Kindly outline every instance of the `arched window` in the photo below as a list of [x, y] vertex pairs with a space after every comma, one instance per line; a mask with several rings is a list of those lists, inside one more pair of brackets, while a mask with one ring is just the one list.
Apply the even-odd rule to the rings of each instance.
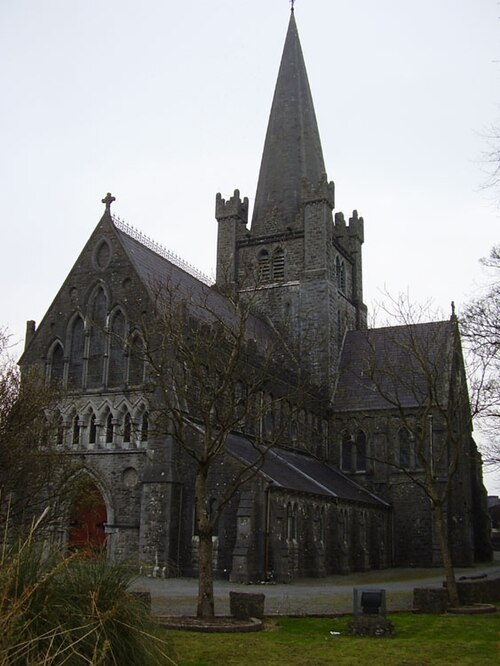
[[342, 439], [341, 462], [342, 470], [349, 472], [353, 471], [353, 444], [351, 436], [349, 434], [345, 434]]
[[59, 415], [57, 421], [56, 442], [58, 446], [62, 447], [64, 444], [64, 424], [62, 415]]
[[125, 380], [125, 357], [124, 353], [125, 343], [125, 328], [126, 324], [124, 315], [121, 311], [117, 311], [113, 316], [110, 327], [110, 349], [109, 354], [108, 387], [117, 387], [122, 385]]
[[405, 427], [400, 428], [398, 433], [399, 455], [399, 466], [402, 468], [409, 469], [411, 466], [411, 438], [409, 430]]
[[326, 537], [325, 515], [325, 511], [324, 507], [322, 507], [320, 513], [320, 518], [319, 529], [320, 541], [324, 542]]
[[96, 417], [94, 413], [93, 412], [90, 419], [89, 436], [89, 444], [96, 444], [97, 436], [97, 432]]
[[72, 438], [72, 442], [74, 446], [78, 446], [80, 441], [80, 429], [81, 431], [80, 420], [77, 414], [73, 420]]
[[349, 540], [349, 520], [348, 511], [347, 509], [343, 509], [341, 513], [342, 528], [342, 538], [345, 544], [348, 544]]
[[287, 539], [289, 540], [296, 539], [297, 535], [297, 506], [295, 503], [292, 507], [292, 504], [288, 502], [286, 515], [287, 523]]
[[123, 442], [126, 443], [130, 443], [131, 439], [132, 429], [132, 424], [130, 414], [129, 412], [126, 412], [124, 420]]
[[76, 389], [82, 387], [83, 362], [84, 348], [84, 324], [82, 318], [78, 316], [73, 322], [70, 333], [70, 353], [68, 379], [68, 384], [70, 388]]
[[64, 370], [64, 354], [62, 346], [60, 343], [56, 343], [53, 347], [50, 359], [50, 379], [54, 382], [60, 382], [63, 380]]
[[344, 293], [346, 287], [345, 266], [345, 261], [338, 256], [336, 258], [336, 269], [337, 285], [339, 290]]
[[366, 471], [366, 447], [366, 436], [364, 432], [360, 430], [357, 434], [356, 439], [356, 471]]
[[141, 422], [141, 441], [144, 442], [148, 441], [149, 435], [149, 416], [147, 411], [146, 410], [143, 414]]
[[144, 383], [145, 356], [145, 351], [143, 341], [139, 335], [135, 335], [132, 340], [130, 349], [129, 370], [129, 377], [128, 381], [129, 385], [134, 386]]
[[237, 381], [234, 386], [234, 402], [235, 416], [238, 420], [240, 426], [244, 425], [243, 420], [246, 412], [245, 403], [246, 390], [244, 385], [241, 381]]
[[268, 440], [271, 439], [274, 433], [275, 425], [274, 415], [273, 408], [273, 398], [274, 397], [270, 396], [264, 399], [263, 429], [263, 434], [264, 438]]
[[272, 277], [273, 281], [283, 281], [285, 273], [285, 260], [284, 253], [282, 249], [278, 249], [273, 253], [272, 262]]
[[325, 418], [321, 423], [322, 447], [321, 456], [327, 459], [329, 456], [329, 446], [328, 448], [329, 441], [328, 422]]
[[109, 444], [113, 442], [114, 436], [114, 428], [113, 417], [111, 413], [112, 412], [109, 412], [106, 421], [106, 433], [105, 440], [107, 444]]
[[293, 413], [290, 417], [290, 434], [291, 444], [294, 448], [295, 447], [297, 446], [298, 438], [298, 430], [297, 415]]
[[265, 282], [269, 281], [270, 277], [270, 261], [269, 254], [267, 250], [261, 250], [258, 256], [258, 272], [259, 282]]
[[87, 380], [87, 386], [90, 388], [96, 388], [103, 385], [104, 377], [104, 357], [106, 338], [105, 334], [107, 305], [107, 300], [103, 289], [100, 287], [95, 295], [90, 315], [90, 326], [91, 324], [90, 336]]

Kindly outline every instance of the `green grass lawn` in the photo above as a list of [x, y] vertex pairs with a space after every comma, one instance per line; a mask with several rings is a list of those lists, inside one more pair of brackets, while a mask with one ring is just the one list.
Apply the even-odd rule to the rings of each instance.
[[[321, 666], [329, 664], [344, 666], [426, 666], [430, 665], [453, 666], [500, 666], [500, 615], [464, 616], [437, 616], [402, 613], [389, 616], [396, 628], [396, 635], [391, 638], [351, 638], [346, 633], [347, 617], [328, 619], [305, 618], [301, 619], [279, 618], [267, 620], [265, 631], [248, 634], [211, 634], [168, 630], [168, 636], [174, 645], [178, 666], [226, 666], [241, 665], [264, 666]], [[340, 636], [331, 636], [332, 631], [342, 632]]]

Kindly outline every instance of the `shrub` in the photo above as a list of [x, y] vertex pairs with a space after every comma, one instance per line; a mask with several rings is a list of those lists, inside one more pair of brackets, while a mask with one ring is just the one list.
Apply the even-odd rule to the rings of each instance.
[[120, 665], [139, 666], [174, 663], [170, 657], [167, 644], [155, 636], [156, 628], [142, 600], [129, 593], [127, 589], [133, 577], [132, 569], [120, 564], [109, 564], [101, 557], [65, 556], [53, 551], [47, 551], [43, 543], [35, 540], [35, 527], [26, 538], [9, 547], [4, 543], [0, 563], [0, 662], [2, 666], [40, 665], [49, 666], [63, 664], [74, 666], [89, 664], [96, 666]]

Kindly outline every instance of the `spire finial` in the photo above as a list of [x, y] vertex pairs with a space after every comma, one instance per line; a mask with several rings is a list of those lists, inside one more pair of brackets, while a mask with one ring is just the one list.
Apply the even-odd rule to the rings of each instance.
[[102, 203], [104, 203], [106, 207], [104, 211], [108, 214], [110, 214], [110, 209], [111, 203], [113, 203], [116, 199], [115, 197], [111, 195], [112, 194], [108, 192], [105, 198], [102, 199]]
[[294, 8], [295, 0], [290, 0], [291, 10], [292, 14], [294, 12]]

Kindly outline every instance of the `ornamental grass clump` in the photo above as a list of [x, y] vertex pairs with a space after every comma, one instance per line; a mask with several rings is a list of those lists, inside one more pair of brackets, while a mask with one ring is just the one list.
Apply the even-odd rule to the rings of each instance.
[[156, 636], [156, 627], [142, 600], [130, 594], [127, 589], [133, 577], [132, 569], [119, 564], [108, 564], [103, 557], [86, 557], [76, 554], [65, 556], [50, 549], [36, 538], [38, 523], [30, 531], [27, 537], [9, 546], [4, 541], [0, 564], [0, 666], [51, 666], [59, 665], [78, 666], [88, 664], [94, 666], [149, 666], [173, 663], [168, 644]]

